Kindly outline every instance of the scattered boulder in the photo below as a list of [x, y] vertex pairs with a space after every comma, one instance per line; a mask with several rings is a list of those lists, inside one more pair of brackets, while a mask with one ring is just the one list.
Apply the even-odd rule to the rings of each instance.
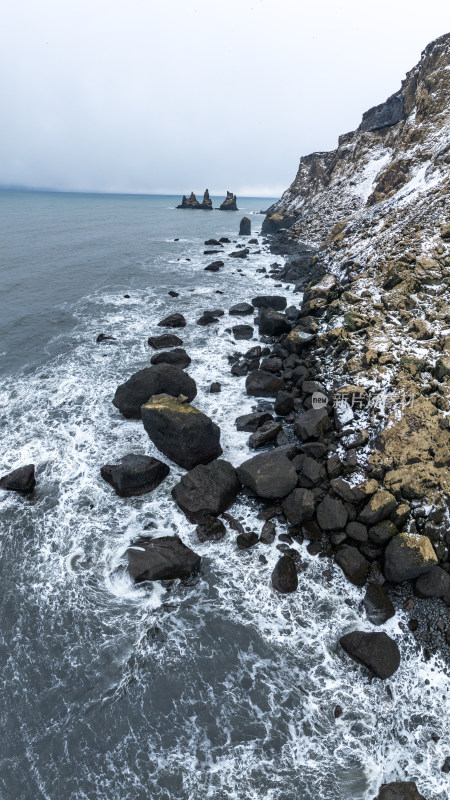
[[259, 318], [259, 331], [260, 335], [276, 336], [280, 336], [291, 331], [291, 326], [285, 315], [270, 308], [262, 308]]
[[389, 517], [397, 506], [397, 503], [394, 496], [385, 490], [380, 488], [371, 498], [359, 515], [358, 520], [364, 524], [369, 525], [373, 525]]
[[306, 520], [310, 520], [313, 516], [314, 512], [314, 496], [312, 492], [304, 488], [295, 488], [282, 503], [283, 511], [291, 525], [298, 525]]
[[246, 377], [246, 391], [248, 395], [259, 397], [275, 397], [280, 390], [284, 389], [285, 385], [283, 379], [263, 370], [254, 370]]
[[176, 364], [182, 369], [186, 368], [191, 363], [191, 359], [187, 353], [183, 348], [175, 348], [168, 351], [162, 351], [154, 354], [151, 358], [151, 364], [157, 364], [161, 363]]
[[189, 403], [183, 402], [168, 394], [153, 395], [143, 406], [141, 410], [144, 427], [149, 437], [158, 449], [180, 466], [188, 470], [200, 464], [206, 464], [221, 455], [222, 451], [220, 444], [220, 428], [208, 417]]
[[201, 542], [210, 541], [218, 541], [224, 537], [226, 533], [226, 529], [224, 523], [218, 518], [212, 515], [208, 515], [203, 517], [201, 521], [196, 528], [196, 532], [198, 537]]
[[286, 416], [292, 412], [294, 408], [294, 395], [290, 392], [282, 390], [277, 393], [274, 405], [274, 410], [277, 415], [282, 416]]
[[183, 344], [183, 340], [179, 337], [174, 334], [163, 334], [159, 336], [153, 336], [149, 337], [148, 342], [149, 346], [157, 350], [181, 346]]
[[287, 301], [285, 297], [276, 295], [262, 295], [256, 297], [252, 299], [252, 305], [256, 308], [269, 308], [273, 309], [277, 311], [284, 311], [287, 305]]
[[315, 335], [299, 328], [295, 328], [287, 335], [283, 343], [284, 346], [289, 353], [300, 355], [305, 348], [314, 341]]
[[195, 381], [178, 366], [169, 364], [159, 364], [141, 370], [135, 373], [124, 383], [117, 388], [112, 402], [126, 418], [141, 419], [141, 406], [153, 395], [166, 394], [176, 397], [183, 394], [189, 402], [193, 400], [197, 392]]
[[434, 566], [430, 571], [422, 575], [416, 580], [415, 587], [416, 593], [422, 597], [441, 597], [446, 605], [450, 607], [450, 574], [438, 566]]
[[317, 520], [319, 525], [322, 530], [341, 530], [345, 528], [347, 522], [348, 516], [347, 510], [343, 504], [339, 499], [333, 498], [327, 494], [317, 508]]
[[277, 435], [282, 429], [282, 424], [271, 419], [258, 428], [256, 432], [252, 433], [249, 439], [249, 446], [253, 449], [257, 449], [276, 439]]
[[272, 544], [275, 538], [276, 532], [276, 525], [271, 521], [266, 521], [263, 526], [261, 531], [260, 538], [260, 542], [267, 544]]
[[285, 454], [276, 449], [271, 451], [259, 454], [241, 464], [237, 469], [237, 474], [241, 483], [249, 488], [259, 497], [265, 499], [280, 499], [287, 496], [295, 488], [297, 481], [297, 473], [292, 463]]
[[35, 464], [30, 464], [16, 469], [0, 478], [0, 488], [5, 490], [18, 492], [22, 494], [31, 494], [36, 486], [35, 473]]
[[328, 415], [326, 408], [313, 409], [313, 408], [296, 418], [294, 426], [294, 432], [301, 441], [305, 441], [312, 438], [321, 438], [331, 426], [331, 421]]
[[389, 520], [385, 520], [370, 528], [368, 533], [369, 539], [376, 544], [383, 545], [387, 543], [392, 537], [398, 534], [398, 530], [394, 523]]
[[146, 537], [141, 537], [131, 544], [127, 551], [129, 573], [136, 583], [158, 580], [169, 580], [177, 578], [187, 578], [199, 569], [201, 562], [201, 557], [184, 544], [178, 536], [165, 536], [157, 539], [150, 539]]
[[384, 572], [387, 580], [395, 582], [417, 578], [421, 575], [431, 571], [437, 564], [438, 560], [429, 537], [420, 535], [401, 533], [390, 540], [385, 551]]
[[383, 624], [389, 619], [395, 615], [395, 609], [391, 601], [386, 594], [382, 586], [374, 583], [375, 584], [369, 584], [363, 601], [367, 617], [372, 624], [377, 625]]
[[254, 331], [253, 327], [250, 325], [241, 324], [243, 325], [237, 325], [232, 328], [233, 335], [236, 340], [247, 340], [252, 338]]
[[227, 461], [219, 459], [205, 465], [201, 464], [190, 470], [172, 489], [172, 496], [177, 504], [186, 515], [190, 522], [198, 522], [205, 516], [217, 516], [227, 510], [234, 502], [240, 488], [240, 485], [235, 468]]
[[212, 382], [210, 386], [209, 391], [211, 393], [220, 393], [221, 391], [221, 386], [220, 382]]
[[169, 315], [158, 323], [158, 326], [163, 327], [169, 327], [173, 328], [184, 327], [186, 326], [186, 321], [183, 315], [179, 313], [175, 313]]
[[272, 585], [275, 590], [281, 593], [290, 593], [295, 591], [298, 587], [298, 579], [296, 567], [294, 560], [289, 555], [283, 555], [276, 564], [271, 576]]
[[245, 216], [241, 219], [240, 224], [239, 231], [239, 235], [250, 236], [251, 234], [251, 222], [249, 218]]
[[253, 532], [244, 531], [237, 536], [236, 542], [238, 549], [244, 550], [252, 547], [257, 544], [259, 540], [257, 534]]
[[388, 784], [383, 784], [377, 796], [374, 800], [426, 800], [424, 796], [420, 794], [415, 783], [411, 781], [405, 782], [392, 782]]
[[254, 432], [260, 427], [273, 419], [271, 414], [267, 412], [253, 412], [253, 413], [242, 415], [235, 420], [237, 431]]
[[215, 260], [217, 261], [212, 262], [203, 269], [206, 271], [215, 272], [219, 272], [220, 268], [224, 266], [224, 262], [220, 260]]
[[254, 310], [253, 306], [251, 304], [244, 302], [233, 305], [229, 310], [229, 315], [242, 316], [253, 314]]
[[170, 471], [166, 464], [155, 458], [140, 454], [127, 454], [116, 464], [109, 464], [102, 466], [100, 471], [102, 478], [112, 486], [118, 496], [125, 497], [138, 496], [152, 491], [166, 478]]
[[97, 336], [96, 341], [96, 343], [100, 343], [112, 341], [116, 341], [116, 337], [102, 333], [101, 333]]
[[231, 253], [228, 255], [232, 258], [246, 259], [248, 256], [249, 252], [250, 252], [248, 248], [245, 248], [238, 250]]
[[342, 569], [347, 580], [356, 586], [361, 587], [365, 584], [368, 571], [368, 562], [356, 547], [348, 545], [343, 545], [337, 552], [335, 556], [335, 561]]
[[400, 664], [400, 653], [396, 642], [383, 632], [369, 633], [361, 631], [355, 631], [341, 637], [339, 641], [346, 653], [355, 661], [365, 666], [376, 676], [384, 680], [391, 677], [396, 671]]
[[217, 323], [219, 321], [217, 316], [214, 312], [210, 311], [205, 311], [202, 315], [195, 323], [200, 326], [205, 326], [211, 324]]
[[363, 544], [368, 542], [368, 532], [366, 526], [360, 523], [354, 521], [348, 523], [346, 527], [346, 533], [348, 537], [355, 541]]

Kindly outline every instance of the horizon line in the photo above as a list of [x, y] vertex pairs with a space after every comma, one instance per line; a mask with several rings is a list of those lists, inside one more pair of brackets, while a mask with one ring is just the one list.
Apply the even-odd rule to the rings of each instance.
[[[6, 184], [0, 184], [0, 191], [37, 192], [42, 192], [62, 194], [78, 194], [101, 195], [139, 196], [143, 197], [150, 196], [184, 197], [187, 194], [182, 192], [153, 191], [127, 191], [109, 190], [69, 189], [65, 189], [50, 187], [36, 187], [24, 185]], [[276, 193], [270, 194], [240, 194], [236, 193], [236, 196], [251, 198], [272, 199], [281, 197], [281, 193]], [[219, 192], [209, 191], [210, 196], [217, 197], [226, 196], [226, 192]]]

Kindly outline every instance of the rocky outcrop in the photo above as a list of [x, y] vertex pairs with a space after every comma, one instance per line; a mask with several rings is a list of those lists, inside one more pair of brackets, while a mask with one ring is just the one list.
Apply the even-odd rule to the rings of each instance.
[[251, 234], [251, 222], [249, 218], [245, 216], [241, 219], [240, 224], [239, 231], [239, 235], [248, 236], [252, 235]]
[[141, 411], [144, 427], [149, 437], [158, 449], [180, 466], [189, 470], [200, 464], [206, 464], [221, 455], [222, 451], [220, 444], [220, 428], [208, 417], [192, 405], [168, 394], [159, 394], [151, 397], [142, 407]]
[[133, 542], [127, 550], [128, 570], [130, 575], [137, 584], [146, 581], [182, 579], [188, 578], [200, 568], [201, 557], [184, 544], [178, 536], [165, 536], [160, 538], [152, 539], [142, 537]]
[[235, 195], [231, 192], [227, 191], [226, 199], [220, 204], [220, 210], [227, 210], [236, 211], [238, 210], [237, 205], [237, 199]]
[[213, 208], [208, 189], [206, 189], [204, 193], [203, 200], [201, 203], [197, 200], [195, 195], [192, 191], [188, 199], [184, 194], [183, 196], [181, 204], [176, 207], [179, 209], [198, 209], [211, 210]]

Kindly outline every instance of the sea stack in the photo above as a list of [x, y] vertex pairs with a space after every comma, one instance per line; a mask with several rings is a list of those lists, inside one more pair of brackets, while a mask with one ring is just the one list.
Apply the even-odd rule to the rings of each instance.
[[202, 204], [198, 201], [194, 192], [191, 192], [189, 199], [183, 194], [181, 205], [180, 203], [177, 207], [178, 209], [182, 208], [193, 209], [199, 209], [212, 210], [213, 208], [208, 189], [206, 189], [204, 193]]
[[229, 210], [236, 211], [238, 210], [237, 205], [237, 200], [236, 196], [231, 192], [227, 191], [227, 195], [225, 199], [220, 206], [220, 210]]

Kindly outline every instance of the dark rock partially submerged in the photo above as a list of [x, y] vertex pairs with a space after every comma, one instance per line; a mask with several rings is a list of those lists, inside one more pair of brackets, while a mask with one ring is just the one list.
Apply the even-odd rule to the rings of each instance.
[[170, 364], [159, 364], [141, 370], [135, 373], [124, 383], [118, 387], [112, 402], [126, 418], [141, 419], [141, 407], [152, 395], [167, 394], [177, 397], [183, 394], [189, 402], [194, 399], [197, 393], [195, 381], [178, 366]]
[[292, 463], [285, 454], [276, 449], [265, 453], [261, 453], [246, 461], [237, 468], [237, 475], [242, 484], [253, 490], [258, 497], [266, 499], [279, 499], [287, 496], [295, 488], [297, 481], [297, 473]]
[[207, 515], [202, 518], [201, 522], [197, 525], [196, 532], [198, 537], [201, 542], [210, 541], [218, 541], [226, 535], [226, 529], [224, 523], [217, 517], [211, 515]]
[[179, 313], [175, 313], [170, 315], [169, 315], [159, 322], [157, 326], [174, 328], [179, 327], [186, 327], [186, 321], [183, 315]]
[[151, 358], [151, 364], [165, 363], [178, 365], [182, 369], [186, 368], [191, 363], [191, 359], [187, 353], [183, 348], [175, 348], [168, 351], [162, 351], [154, 354]]
[[284, 389], [285, 384], [282, 378], [276, 376], [272, 373], [261, 370], [254, 370], [246, 377], [246, 391], [248, 395], [259, 397], [275, 397], [280, 390]]
[[148, 343], [150, 347], [157, 350], [181, 346], [183, 344], [183, 340], [179, 337], [174, 334], [163, 334], [158, 336], [152, 336], [148, 338]]
[[420, 794], [414, 781], [408, 781], [406, 782], [390, 782], [392, 783], [382, 785], [378, 794], [374, 800], [427, 800], [422, 794]]
[[298, 587], [298, 579], [297, 572], [294, 560], [289, 555], [283, 555], [276, 564], [271, 576], [272, 584], [275, 590], [281, 593], [290, 593], [295, 591]]
[[127, 454], [115, 465], [108, 464], [101, 467], [101, 475], [114, 489], [120, 497], [138, 496], [152, 491], [163, 481], [170, 471], [168, 466], [156, 458], [140, 454]]
[[199, 569], [201, 562], [201, 557], [184, 544], [179, 537], [167, 536], [155, 539], [142, 537], [133, 542], [127, 550], [128, 564], [128, 571], [136, 583], [147, 581], [166, 580], [181, 578], [187, 578]]
[[365, 557], [359, 551], [356, 547], [345, 545], [337, 551], [335, 558], [336, 563], [340, 566], [344, 573], [346, 578], [354, 585], [360, 587], [364, 585], [367, 575], [369, 565]]
[[180, 466], [186, 469], [191, 469], [199, 464], [206, 464], [221, 455], [222, 451], [220, 444], [220, 428], [208, 417], [189, 403], [183, 402], [168, 394], [153, 395], [143, 406], [141, 410], [144, 427], [148, 435], [158, 449]]
[[36, 485], [35, 474], [35, 467], [33, 463], [14, 470], [10, 473], [3, 476], [0, 480], [0, 488], [5, 490], [14, 491], [24, 494], [28, 494], [32, 493]]
[[219, 459], [205, 465], [198, 465], [181, 478], [180, 482], [173, 487], [172, 496], [177, 504], [186, 515], [190, 522], [197, 522], [207, 515], [212, 516], [217, 516], [227, 510], [234, 502], [240, 487], [236, 471], [229, 462]]
[[370, 584], [367, 589], [366, 594], [363, 601], [367, 616], [370, 622], [375, 625], [379, 625], [384, 624], [387, 620], [395, 615], [395, 609], [392, 603], [386, 594], [382, 586], [378, 584]]
[[245, 216], [241, 219], [240, 224], [239, 231], [239, 235], [250, 236], [251, 234], [251, 222], [249, 218]]
[[341, 637], [339, 641], [346, 653], [355, 661], [365, 666], [375, 675], [383, 680], [391, 677], [396, 671], [400, 664], [400, 653], [397, 644], [385, 632], [368, 633], [361, 631], [355, 631]]

